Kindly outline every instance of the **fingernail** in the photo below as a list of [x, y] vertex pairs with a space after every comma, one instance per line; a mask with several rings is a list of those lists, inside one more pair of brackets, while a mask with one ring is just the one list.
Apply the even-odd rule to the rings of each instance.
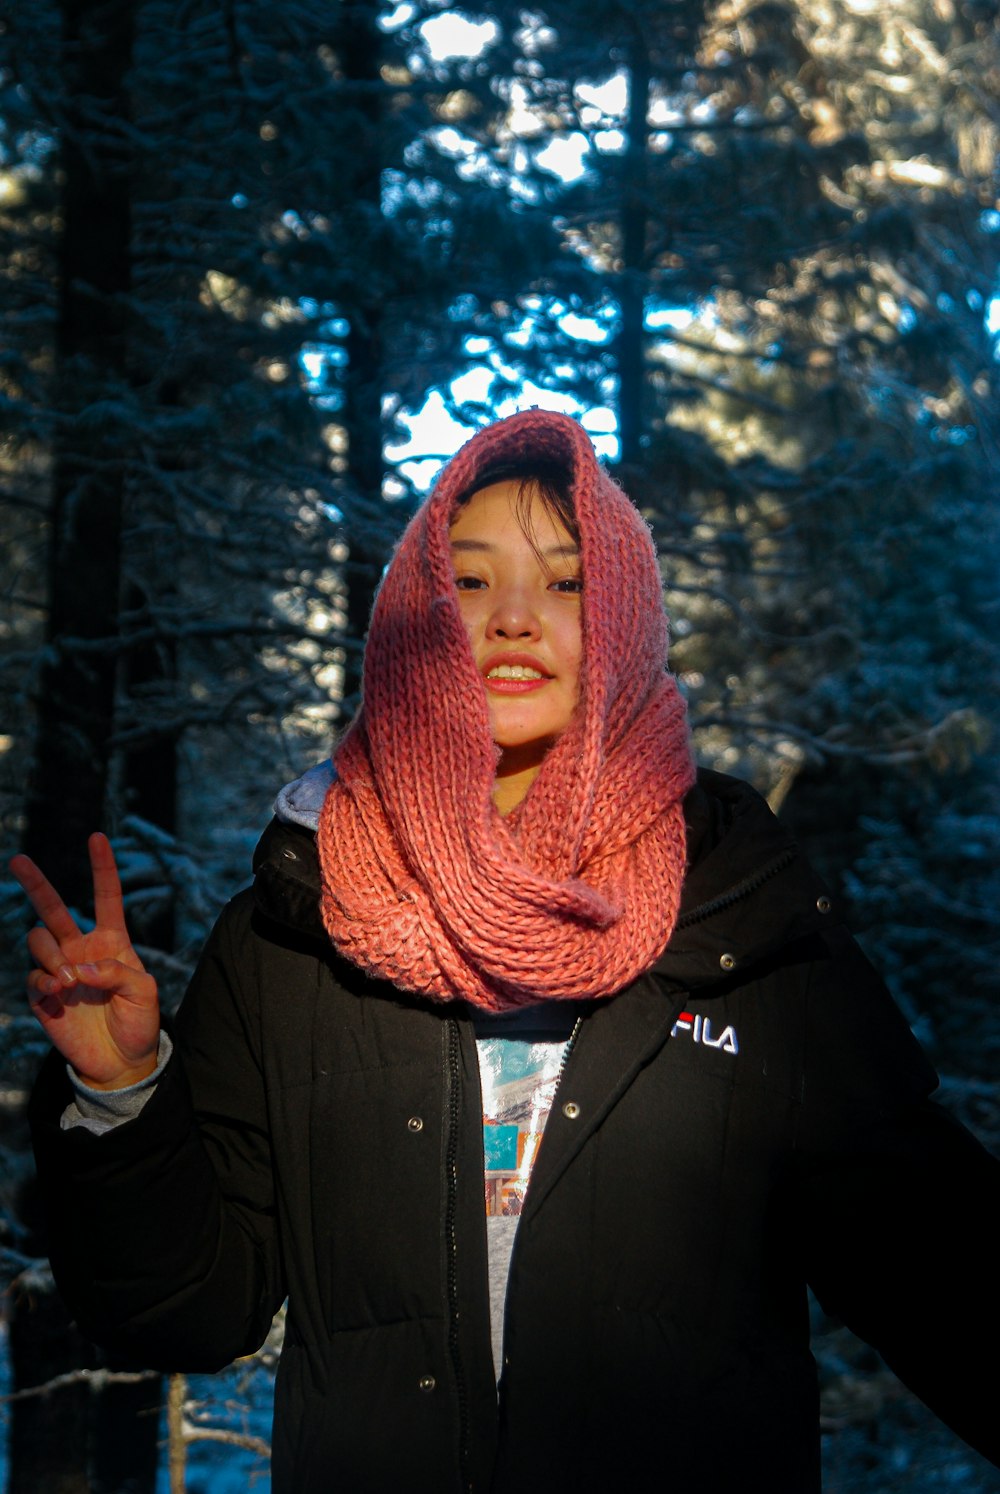
[[61, 988], [60, 981], [54, 977], [50, 976], [45, 976], [39, 982], [39, 988], [43, 995], [52, 995], [57, 993]]
[[69, 987], [76, 983], [76, 977], [71, 966], [64, 965], [58, 968], [58, 977], [64, 986]]
[[77, 978], [84, 980], [92, 979], [99, 976], [99, 972], [97, 966], [93, 964], [80, 964], [76, 966]]

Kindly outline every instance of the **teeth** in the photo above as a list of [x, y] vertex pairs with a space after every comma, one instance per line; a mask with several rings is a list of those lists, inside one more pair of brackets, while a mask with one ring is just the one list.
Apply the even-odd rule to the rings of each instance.
[[488, 673], [487, 678], [494, 679], [527, 680], [537, 680], [546, 678], [541, 672], [526, 666], [502, 664], [494, 667]]

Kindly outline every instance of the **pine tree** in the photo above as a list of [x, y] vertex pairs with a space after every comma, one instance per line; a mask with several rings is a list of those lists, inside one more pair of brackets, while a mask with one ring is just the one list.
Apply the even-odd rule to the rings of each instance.
[[[15, 193], [4, 225], [18, 249], [5, 262], [15, 312], [41, 336], [29, 344], [11, 316], [12, 354], [3, 370], [10, 426], [3, 514], [13, 526], [7, 697], [23, 706], [14, 751], [23, 765], [40, 744], [32, 795], [25, 804], [20, 772], [10, 778], [9, 827], [82, 911], [88, 904], [84, 832], [103, 822], [116, 839], [132, 927], [169, 1000], [226, 891], [245, 873], [246, 836], [231, 847], [226, 829], [259, 823], [278, 783], [325, 750], [368, 611], [371, 589], [408, 505], [382, 499], [384, 412], [420, 404], [433, 382], [461, 370], [469, 329], [491, 321], [497, 285], [517, 283], [517, 254], [529, 254], [530, 226], [500, 232], [511, 198], [461, 174], [461, 160], [438, 147], [434, 126], [468, 108], [482, 121], [486, 100], [456, 103], [448, 67], [432, 60], [418, 29], [385, 38], [375, 6], [195, 7], [182, 12], [160, 0], [124, 7], [82, 2], [12, 14], [6, 23], [10, 89], [3, 120]], [[11, 1447], [20, 1485], [102, 1478], [87, 1428], [88, 1388], [80, 1384], [74, 1433], [45, 1443], [59, 1463], [40, 1473], [29, 1400], [18, 1402]], [[61, 1331], [42, 1340], [36, 1313], [15, 1324], [17, 1385], [26, 1389], [87, 1358]], [[455, 294], [478, 254], [484, 306]], [[19, 581], [31, 548], [49, 561], [46, 585]], [[8, 1034], [7, 1069], [39, 1049], [28, 1035], [15, 1053]], [[47, 632], [39, 670], [32, 656], [41, 623]], [[6, 897], [15, 930], [21, 903]]]
[[[573, 7], [547, 4], [528, 31], [507, 25], [507, 95], [517, 94], [529, 184], [553, 138], [584, 146], [579, 179], [548, 189], [557, 224], [591, 277], [590, 307], [606, 302], [614, 330], [603, 351], [605, 397], [617, 404], [620, 476], [649, 516], [660, 546], [677, 640], [674, 656], [690, 694], [697, 743], [709, 759], [755, 778], [793, 816], [837, 884], [850, 890], [856, 913], [909, 1009], [943, 1012], [943, 986], [896, 918], [895, 932], [875, 890], [871, 822], [902, 838], [917, 783], [924, 812], [959, 835], [966, 818], [944, 810], [969, 793], [992, 823], [997, 785], [984, 750], [995, 728], [996, 662], [984, 552], [969, 537], [995, 531], [996, 368], [983, 311], [996, 277], [997, 36], [991, 9], [914, 3], [884, 11], [849, 5], [592, 5], [582, 29]], [[941, 906], [965, 907], [967, 917], [940, 946], [967, 950], [951, 977], [960, 990], [983, 980], [977, 943], [994, 952], [996, 931], [979, 896], [947, 897], [948, 873], [925, 862], [914, 891], [929, 878]]]

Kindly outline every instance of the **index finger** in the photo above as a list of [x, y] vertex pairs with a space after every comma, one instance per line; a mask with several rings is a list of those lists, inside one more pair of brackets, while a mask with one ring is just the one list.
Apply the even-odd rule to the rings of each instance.
[[18, 854], [10, 861], [10, 871], [24, 891], [41, 921], [59, 943], [79, 935], [80, 931], [68, 909], [56, 890], [33, 861], [25, 854]]
[[109, 841], [104, 834], [97, 832], [90, 836], [88, 842], [93, 882], [95, 921], [97, 926], [125, 931], [126, 927], [121, 886], [113, 851]]

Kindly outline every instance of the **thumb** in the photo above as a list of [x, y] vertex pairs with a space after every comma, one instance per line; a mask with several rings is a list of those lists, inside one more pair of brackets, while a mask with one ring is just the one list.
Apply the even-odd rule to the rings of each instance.
[[137, 1005], [149, 1005], [155, 1003], [157, 995], [156, 981], [147, 971], [132, 967], [112, 958], [106, 958], [94, 963], [81, 963], [72, 967], [77, 983], [88, 987], [111, 992], [133, 1002]]

